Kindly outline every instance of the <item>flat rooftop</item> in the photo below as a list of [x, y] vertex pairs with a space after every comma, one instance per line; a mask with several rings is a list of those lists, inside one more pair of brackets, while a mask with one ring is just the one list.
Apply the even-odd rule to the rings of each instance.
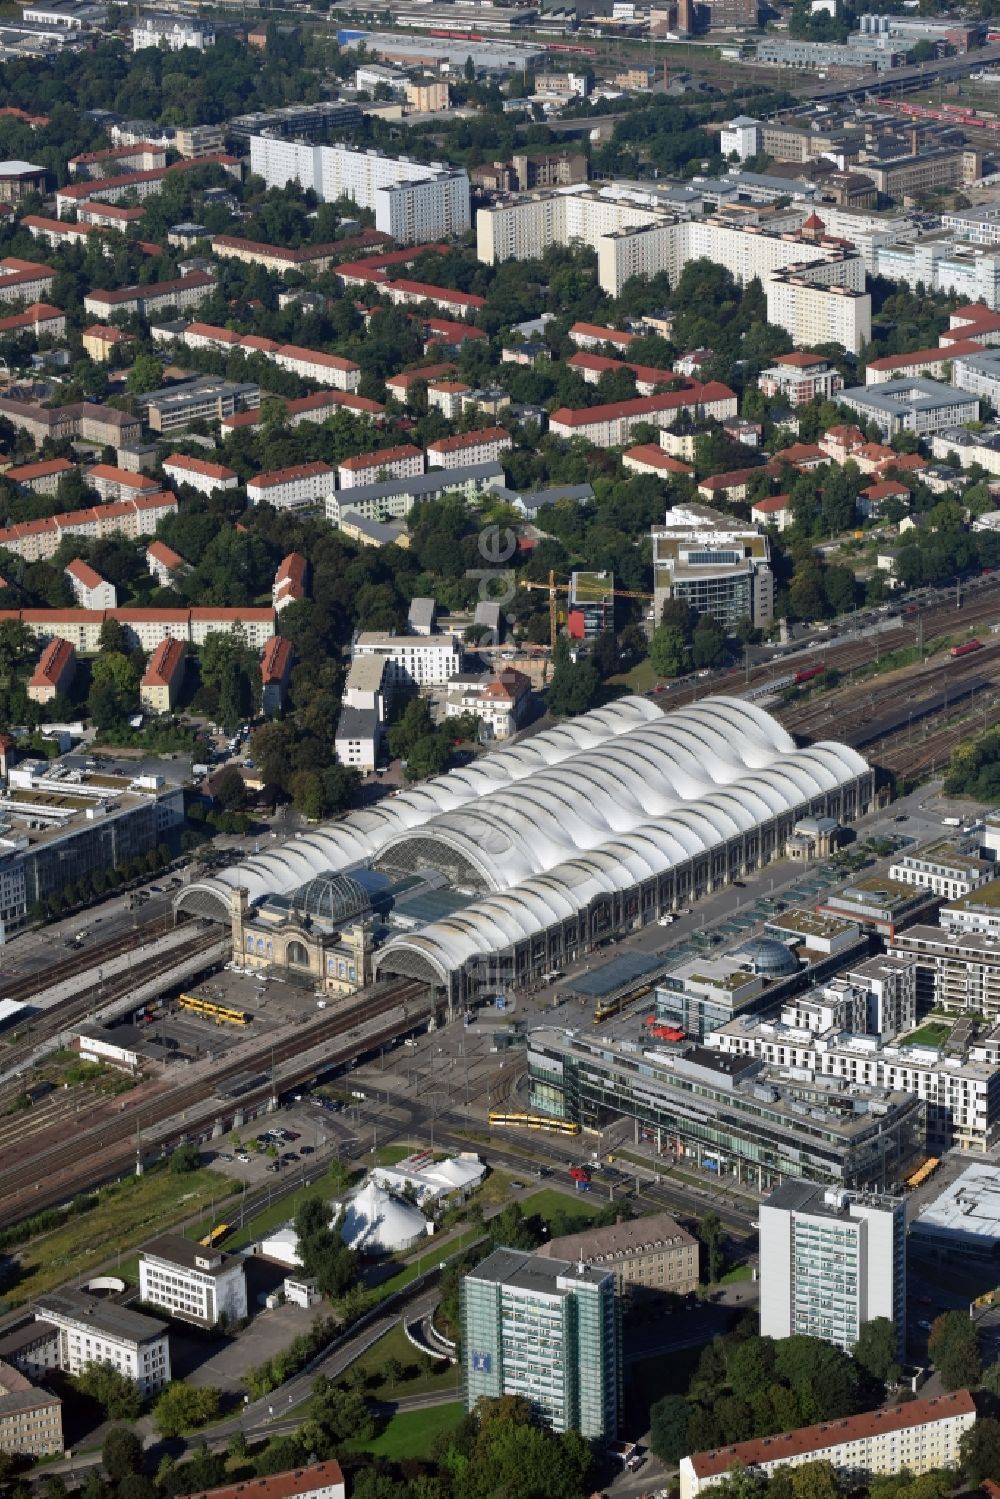
[[806, 937], [821, 937], [828, 938], [849, 934], [856, 931], [856, 922], [799, 908], [796, 908], [769, 919], [766, 924], [766, 928], [792, 933]]
[[501, 1248], [494, 1251], [469, 1274], [469, 1279], [487, 1281], [548, 1297], [564, 1297], [570, 1294], [570, 1288], [558, 1285], [558, 1281], [563, 1278], [594, 1287], [600, 1286], [610, 1272], [566, 1260], [538, 1256], [533, 1253]]
[[983, 1164], [968, 1167], [961, 1175], [928, 1204], [911, 1226], [911, 1231], [937, 1237], [946, 1235], [958, 1244], [960, 1240], [973, 1238], [986, 1246], [991, 1242], [1000, 1244], [1000, 1167]]

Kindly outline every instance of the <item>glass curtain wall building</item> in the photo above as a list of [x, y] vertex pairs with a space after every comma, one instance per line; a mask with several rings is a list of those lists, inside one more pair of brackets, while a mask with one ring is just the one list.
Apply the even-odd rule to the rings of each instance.
[[471, 1411], [479, 1398], [517, 1395], [529, 1401], [546, 1424], [556, 1431], [576, 1430], [590, 1439], [615, 1439], [621, 1404], [620, 1316], [614, 1272], [508, 1249], [498, 1249], [463, 1279], [461, 1292], [463, 1382], [466, 1408]]

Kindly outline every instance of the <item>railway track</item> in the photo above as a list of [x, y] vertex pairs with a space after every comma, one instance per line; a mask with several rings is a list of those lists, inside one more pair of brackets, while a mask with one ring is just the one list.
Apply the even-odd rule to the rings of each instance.
[[171, 916], [162, 916], [138, 924], [137, 928], [66, 958], [19, 979], [10, 978], [0, 979], [0, 997], [22, 1003], [70, 978], [98, 967], [117, 956], [134, 949], [138, 944], [173, 928], [173, 921]]
[[957, 690], [976, 680], [987, 678], [1000, 681], [1000, 639], [985, 642], [983, 650], [958, 659], [948, 658], [928, 665], [917, 671], [855, 684], [847, 689], [821, 694], [810, 700], [790, 703], [777, 714], [788, 730], [800, 736], [814, 738], [833, 737], [851, 742], [854, 732], [900, 708], [912, 705], [916, 711], [920, 704], [952, 687]]
[[[246, 1090], [233, 1102], [220, 1102], [220, 1089], [243, 1073], [267, 1072], [327, 1042], [333, 1043], [322, 1066], [334, 1066], [389, 1042], [431, 1010], [426, 985], [403, 981], [332, 1014], [326, 1014], [278, 1041], [263, 1040], [255, 1052], [221, 1064], [192, 1082], [165, 1089], [154, 1086], [141, 1098], [121, 1098], [68, 1139], [27, 1141], [18, 1161], [0, 1169], [0, 1222], [10, 1223], [126, 1173], [135, 1162], [137, 1141], [161, 1145], [174, 1138], [210, 1133], [216, 1118], [229, 1116], [235, 1106], [245, 1109], [266, 1099], [273, 1089], [270, 1079]], [[405, 1027], [398, 1016], [374, 1032], [350, 1040], [350, 1033], [363, 1024], [389, 1015], [403, 1007]], [[315, 1075], [316, 1063], [305, 1062], [282, 1077], [282, 1090]]]
[[[127, 996], [129, 992], [171, 972], [192, 958], [217, 946], [220, 940], [219, 929], [197, 930], [188, 941], [153, 955], [147, 960], [109, 978], [88, 985], [78, 993], [50, 1007], [29, 1025], [23, 1038], [0, 1050], [0, 1074], [8, 1073], [20, 1065], [41, 1045], [82, 1020], [96, 1007], [103, 1007]], [[135, 945], [136, 937], [130, 933], [127, 943], [121, 946], [116, 942], [107, 946], [117, 948], [117, 952], [107, 952], [106, 957], [116, 956]], [[87, 965], [87, 971], [96, 971], [92, 955]], [[143, 935], [156, 935], [147, 931]], [[45, 987], [53, 987], [47, 981]]]

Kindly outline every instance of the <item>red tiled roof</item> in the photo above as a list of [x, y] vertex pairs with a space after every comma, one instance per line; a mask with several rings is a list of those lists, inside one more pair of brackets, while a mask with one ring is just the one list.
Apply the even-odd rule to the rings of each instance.
[[601, 341], [626, 345], [634, 341], [636, 335], [628, 332], [613, 329], [600, 325], [594, 325], [584, 321], [577, 321], [570, 327], [569, 334], [571, 340], [575, 334], [597, 339]]
[[78, 184], [73, 184], [57, 189], [57, 197], [76, 199], [86, 199], [90, 193], [120, 188], [124, 190], [142, 183], [159, 180], [172, 172], [183, 171], [213, 163], [232, 166], [238, 164], [238, 159], [225, 153], [213, 153], [201, 157], [182, 160], [165, 167], [97, 179], [90, 179]]
[[600, 355], [582, 349], [565, 361], [566, 366], [573, 369], [594, 371], [600, 373], [608, 371], [625, 370], [632, 371], [638, 380], [648, 383], [666, 384], [679, 381], [684, 382], [685, 378], [672, 370], [646, 366]]
[[164, 154], [164, 148], [150, 141], [142, 141], [134, 144], [103, 149], [98, 151], [82, 153], [69, 159], [68, 165], [88, 165], [105, 160], [126, 159], [131, 156], [151, 153]]
[[449, 452], [486, 443], [501, 441], [510, 441], [510, 434], [505, 428], [494, 426], [483, 429], [436, 440], [428, 445], [427, 451], [436, 453]]
[[142, 680], [142, 686], [170, 686], [177, 672], [183, 666], [186, 656], [184, 643], [169, 636], [158, 645], [151, 656]]
[[275, 583], [288, 579], [295, 582], [304, 582], [308, 565], [306, 559], [300, 554], [293, 552], [286, 555], [280, 563], [275, 576]]
[[333, 478], [334, 468], [320, 461], [313, 461], [258, 475], [248, 482], [248, 487], [267, 488], [273, 487], [302, 478], [325, 476]]
[[478, 295], [459, 292], [453, 289], [407, 279], [395, 279], [386, 283], [386, 290], [397, 290], [405, 293], [419, 296], [427, 300], [442, 301], [469, 309], [480, 309], [486, 306], [486, 299]]
[[751, 506], [751, 513], [756, 512], [767, 514], [779, 513], [789, 508], [790, 499], [788, 494], [775, 495], [754, 501]]
[[795, 464], [806, 462], [829, 462], [829, 456], [817, 444], [795, 443], [789, 447], [781, 450], [774, 455], [776, 461], [783, 461]]
[[176, 292], [194, 288], [215, 286], [215, 279], [207, 273], [196, 271], [185, 276], [165, 281], [110, 290], [106, 289], [95, 289], [87, 294], [90, 299], [99, 300], [109, 306], [140, 300], [147, 301], [170, 296]]
[[414, 370], [402, 371], [387, 378], [384, 382], [389, 389], [401, 388], [405, 391], [412, 384], [421, 380], [430, 381], [441, 375], [453, 372], [457, 369], [455, 363], [447, 362], [428, 365]]
[[689, 1460], [697, 1477], [703, 1479], [726, 1473], [736, 1462], [748, 1468], [800, 1456], [836, 1445], [879, 1435], [886, 1432], [906, 1430], [932, 1421], [965, 1414], [975, 1414], [975, 1405], [967, 1389], [929, 1399], [915, 1399], [905, 1404], [801, 1428], [769, 1437], [752, 1440], [713, 1450], [692, 1454]]
[[131, 339], [134, 335], [127, 333], [123, 330], [108, 325], [95, 323], [83, 330], [82, 338], [91, 337], [112, 344]]
[[68, 642], [60, 638], [55, 638], [49, 642], [43, 651], [30, 680], [31, 686], [56, 686], [67, 666], [73, 659], [75, 654], [73, 646]]
[[623, 457], [644, 463], [667, 473], [682, 475], [691, 475], [694, 471], [692, 466], [670, 456], [654, 443], [638, 444], [624, 452]]
[[956, 355], [969, 353], [982, 354], [981, 346], [969, 339], [950, 344], [946, 349], [939, 346], [881, 358], [870, 361], [868, 368], [881, 371], [886, 370], [906, 369], [923, 364], [939, 363]]
[[265, 685], [281, 682], [284, 678], [290, 664], [292, 649], [290, 641], [278, 636], [272, 636], [264, 646], [260, 666], [262, 682]]
[[351, 393], [334, 390], [322, 390], [311, 395], [287, 402], [286, 407], [286, 415], [291, 416], [311, 410], [318, 410], [328, 406], [338, 407], [375, 416], [384, 415], [385, 409], [384, 405], [376, 401]]
[[806, 369], [821, 365], [829, 365], [829, 359], [824, 356], [795, 351], [779, 356], [774, 362], [779, 365], [788, 366], [802, 369]]
[[208, 477], [222, 480], [237, 479], [237, 475], [234, 471], [224, 466], [195, 457], [178, 453], [172, 453], [164, 461], [164, 467], [173, 466]]
[[360, 368], [355, 361], [336, 355], [295, 345], [285, 344], [276, 349], [279, 356], [306, 363], [311, 363], [350, 372]]
[[67, 564], [64, 571], [69, 574], [88, 589], [92, 589], [102, 586], [106, 581], [90, 565], [81, 559], [75, 558]]
[[679, 391], [669, 392], [586, 408], [561, 408], [551, 414], [550, 422], [570, 426], [583, 427], [599, 421], [608, 421], [627, 416], [640, 416], [661, 411], [686, 408], [695, 405], [708, 405], [723, 400], [735, 399], [734, 392], [722, 383], [714, 381]]
[[909, 491], [903, 484], [893, 481], [884, 481], [870, 485], [861, 491], [869, 500], [876, 501], [896, 496], [909, 497]]
[[0, 333], [14, 329], [33, 326], [51, 320], [64, 317], [63, 310], [50, 304], [42, 303], [35, 303], [19, 313], [0, 319]]
[[487, 334], [482, 329], [463, 323], [435, 317], [428, 317], [423, 320], [425, 330], [428, 334], [447, 342], [457, 343], [469, 340], [479, 340], [487, 338]]
[[211, 607], [193, 607], [189, 612], [192, 620], [207, 621], [215, 620], [226, 621], [271, 622], [273, 626], [275, 611], [270, 607]]
[[339, 463], [339, 468], [352, 472], [372, 468], [382, 467], [389, 463], [423, 456], [421, 449], [412, 444], [404, 444], [393, 447], [349, 458]]
[[155, 480], [146, 475], [118, 468], [108, 464], [101, 463], [93, 466], [89, 471], [89, 478], [96, 480], [117, 483], [123, 487], [148, 492], [159, 492], [162, 486]]
[[146, 549], [146, 554], [164, 566], [171, 569], [184, 565], [184, 559], [176, 552], [161, 540], [157, 539], [150, 543]]
[[[87, 200], [78, 204], [77, 211], [78, 215], [85, 212], [92, 215], [107, 218], [117, 222], [134, 222], [145, 216], [145, 209], [140, 206], [124, 207], [117, 205]], [[91, 186], [99, 185], [99, 179], [97, 184], [92, 182]]]
[[59, 458], [22, 465], [6, 470], [2, 477], [14, 483], [27, 483], [31, 480], [74, 471], [76, 465], [64, 458]]

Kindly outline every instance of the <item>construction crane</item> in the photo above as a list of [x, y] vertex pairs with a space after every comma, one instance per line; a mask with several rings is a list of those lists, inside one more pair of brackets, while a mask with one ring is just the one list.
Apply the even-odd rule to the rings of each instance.
[[[529, 590], [547, 592], [549, 596], [550, 645], [555, 650], [558, 629], [557, 594], [569, 592], [569, 585], [565, 583], [556, 583], [554, 570], [550, 570], [548, 583], [521, 580], [520, 587]], [[607, 589], [606, 592], [615, 598], [650, 600], [655, 596], [651, 593], [616, 589]]]

